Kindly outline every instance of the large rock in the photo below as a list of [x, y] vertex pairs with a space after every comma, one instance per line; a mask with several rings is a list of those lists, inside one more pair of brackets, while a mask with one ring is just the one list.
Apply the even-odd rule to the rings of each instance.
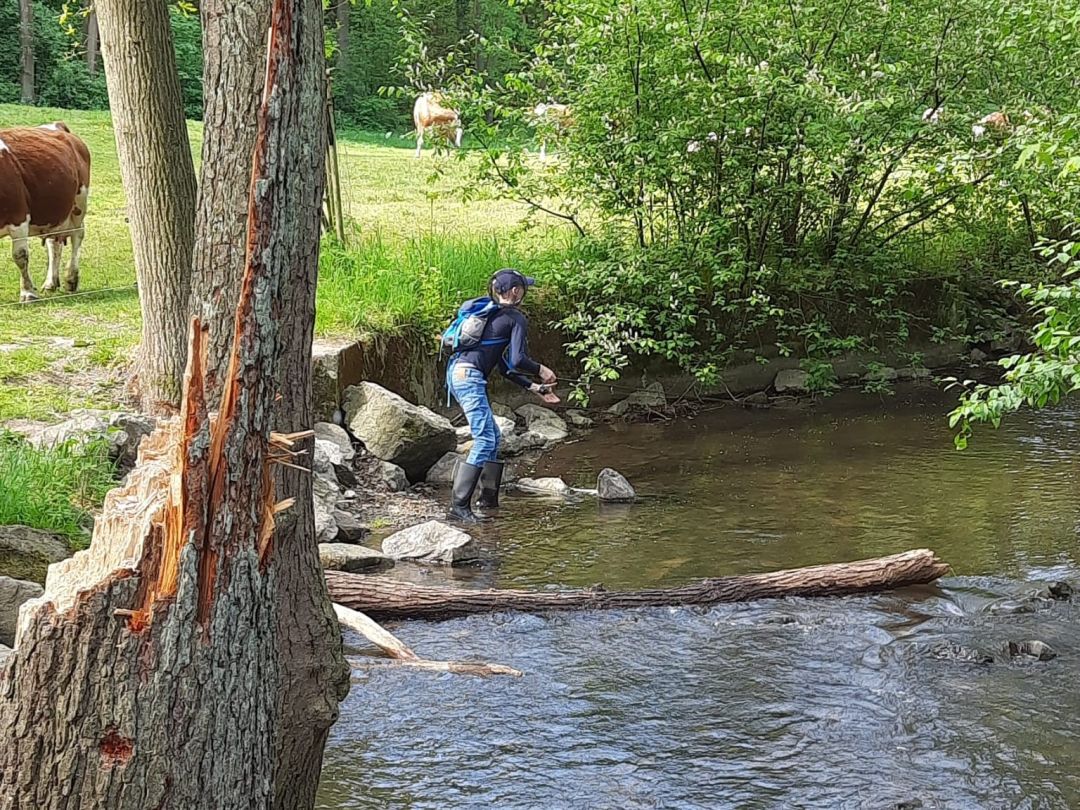
[[560, 496], [564, 496], [570, 492], [570, 488], [561, 478], [555, 477], [547, 477], [545, 478], [521, 478], [516, 483], [516, 487], [522, 491], [534, 494], [543, 494]]
[[547, 436], [531, 430], [523, 433], [507, 435], [502, 439], [499, 452], [504, 456], [514, 456], [528, 451], [545, 447], [548, 443]]
[[778, 393], [801, 394], [809, 393], [810, 390], [809, 385], [810, 376], [807, 372], [800, 369], [784, 369], [777, 373], [773, 383], [774, 390]]
[[498, 417], [502, 417], [514, 421], [516, 417], [514, 409], [508, 405], [497, 401], [491, 401], [490, 403], [493, 413]]
[[606, 468], [599, 473], [597, 481], [597, 493], [600, 500], [610, 502], [628, 502], [636, 499], [636, 492], [624, 476], [612, 469]]
[[348, 387], [360, 381], [363, 362], [363, 353], [360, 346], [356, 341], [346, 340], [318, 340], [313, 343], [312, 352], [313, 373], [312, 378], [314, 416], [322, 421], [331, 422], [342, 400], [343, 393]]
[[66, 542], [51, 533], [20, 525], [0, 526], [0, 573], [19, 578], [44, 583], [48, 565], [65, 559], [72, 555]]
[[525, 420], [528, 431], [545, 437], [547, 442], [556, 442], [565, 440], [569, 435], [569, 429], [565, 421], [559, 415], [547, 408], [532, 403], [519, 407], [516, 413]]
[[430, 467], [457, 444], [455, 429], [448, 420], [424, 407], [418, 406], [373, 383], [365, 382], [345, 390], [344, 409], [347, 423], [351, 431], [376, 457], [402, 467], [411, 481], [421, 481]]
[[385, 539], [382, 545], [383, 553], [396, 560], [412, 560], [441, 563], [453, 565], [472, 561], [478, 558], [478, 550], [475, 542], [470, 535], [460, 530], [435, 520], [431, 520], [398, 532]]
[[639, 412], [664, 410], [667, 406], [666, 393], [663, 386], [660, 382], [654, 382], [643, 389], [632, 393], [626, 398], [614, 404], [608, 408], [608, 412], [616, 416], [623, 417]]
[[13, 646], [19, 608], [22, 604], [30, 599], [39, 597], [44, 593], [43, 589], [39, 584], [11, 578], [4, 576], [0, 576], [0, 644]]
[[314, 476], [313, 481], [313, 497], [315, 528], [317, 542], [322, 543], [332, 542], [337, 537], [338, 529], [334, 514], [340, 494], [339, 488], [320, 476]]
[[[501, 437], [505, 437], [512, 434], [516, 431], [517, 425], [513, 419], [498, 415], [495, 415], [495, 421]], [[456, 429], [456, 435], [459, 442], [467, 442], [473, 438], [471, 430], [467, 424]]]
[[456, 452], [448, 452], [441, 457], [427, 472], [426, 481], [432, 484], [450, 484], [453, 479], [454, 469], [457, 462], [465, 460], [465, 456]]
[[336, 570], [348, 572], [359, 572], [393, 565], [393, 560], [377, 550], [362, 546], [343, 543], [322, 543], [318, 546], [320, 561], [324, 570]]
[[315, 423], [314, 432], [316, 440], [332, 443], [338, 449], [333, 463], [343, 464], [352, 460], [355, 456], [355, 449], [349, 436], [345, 429], [338, 425], [328, 422]]
[[150, 417], [139, 414], [88, 409], [79, 409], [71, 412], [66, 420], [32, 433], [27, 437], [31, 444], [39, 448], [48, 448], [70, 443], [78, 445], [104, 440], [108, 443], [110, 458], [125, 470], [132, 468], [137, 460], [137, 451], [143, 437], [152, 432], [156, 422]]
[[0, 644], [0, 667], [4, 664], [7, 658], [12, 654], [13, 650], [5, 645]]

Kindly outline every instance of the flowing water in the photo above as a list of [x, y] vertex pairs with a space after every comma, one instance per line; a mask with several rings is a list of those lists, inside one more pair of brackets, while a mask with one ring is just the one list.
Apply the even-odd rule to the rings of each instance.
[[[807, 410], [744, 411], [729, 407], [674, 424], [603, 427], [545, 458], [540, 471], [587, 487], [603, 465], [622, 470], [644, 496], [633, 506], [600, 506], [590, 498], [566, 503], [537, 498], [505, 498], [501, 518], [483, 537], [485, 563], [472, 571], [412, 573], [420, 581], [499, 587], [605, 586], [623, 588], [680, 584], [697, 578], [847, 560], [929, 546], [953, 566], [955, 574], [937, 585], [866, 597], [536, 616], [496, 614], [437, 623], [405, 622], [392, 629], [426, 658], [497, 661], [525, 671], [525, 677], [486, 680], [379, 666], [359, 670], [328, 745], [319, 808], [1065, 808], [1080, 807], [1080, 632], [1080, 604], [1036, 598], [1051, 580], [1080, 580], [1080, 550], [1077, 545], [1080, 412], [1067, 409], [1020, 415], [997, 431], [979, 430], [969, 451], [955, 453], [944, 417], [949, 399], [928, 389], [910, 389], [884, 399], [842, 394]], [[1003, 650], [1009, 641], [1046, 641], [1059, 655], [1049, 662], [1012, 662]], [[347, 637], [356, 651], [367, 649], [362, 639]]]

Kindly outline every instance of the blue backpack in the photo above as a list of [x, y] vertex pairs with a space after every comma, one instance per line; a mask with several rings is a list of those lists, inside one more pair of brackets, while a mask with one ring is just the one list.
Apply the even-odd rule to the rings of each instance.
[[[486, 296], [464, 302], [453, 320], [441, 336], [442, 348], [455, 352], [476, 348], [484, 343], [482, 336], [490, 316], [499, 309], [499, 305]], [[506, 341], [492, 341], [493, 343]]]

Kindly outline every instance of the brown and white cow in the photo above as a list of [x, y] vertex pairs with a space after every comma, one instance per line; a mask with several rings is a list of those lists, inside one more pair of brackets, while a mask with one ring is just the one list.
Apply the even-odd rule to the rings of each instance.
[[64, 123], [58, 122], [38, 127], [21, 127], [0, 130], [0, 237], [11, 236], [13, 257], [21, 273], [20, 301], [29, 301], [37, 298], [29, 270], [29, 238], [41, 237], [48, 245], [49, 261], [44, 290], [53, 291], [60, 287], [60, 265], [64, 243], [71, 241], [71, 253], [64, 281], [65, 291], [77, 291], [79, 279], [79, 253], [83, 239], [90, 174], [90, 153], [84, 142], [72, 133]]
[[557, 139], [566, 133], [572, 123], [571, 111], [568, 105], [555, 103], [541, 103], [536, 105], [533, 111], [534, 124], [540, 130], [541, 138], [540, 161], [546, 160], [546, 148], [548, 139], [551, 135]]
[[413, 116], [417, 135], [416, 157], [420, 157], [424, 138], [424, 132], [429, 130], [447, 133], [452, 126], [454, 129], [454, 145], [460, 147], [463, 132], [459, 115], [457, 111], [442, 104], [442, 99], [439, 93], [426, 92], [417, 98], [414, 104]]
[[1008, 133], [1011, 125], [1008, 115], [1000, 111], [995, 111], [984, 116], [972, 125], [972, 134], [974, 139], [977, 140], [981, 138], [988, 132], [995, 136], [1002, 137]]

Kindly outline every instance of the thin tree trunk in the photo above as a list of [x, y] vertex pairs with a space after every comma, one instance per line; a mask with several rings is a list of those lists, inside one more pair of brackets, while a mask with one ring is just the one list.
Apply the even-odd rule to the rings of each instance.
[[33, 11], [32, 0], [19, 0], [20, 4], [20, 65], [21, 87], [21, 103], [28, 105], [35, 103], [35, 64], [33, 43]]
[[231, 349], [232, 329], [223, 327], [231, 321], [244, 263], [244, 236], [247, 225], [247, 185], [265, 66], [267, 29], [270, 18], [270, 0], [203, 0], [200, 7], [204, 52], [203, 78], [204, 110], [204, 134], [197, 207], [191, 289], [191, 312], [210, 326], [206, 386], [208, 402], [214, 409], [220, 400], [224, 379], [225, 361]]
[[[296, 228], [317, 219], [321, 172], [308, 177], [309, 161], [323, 159], [303, 137], [323, 99], [312, 76], [321, 76], [322, 64], [312, 43], [321, 42], [321, 0], [276, 0], [266, 87], [252, 174], [246, 271], [238, 298], [232, 355], [218, 418], [211, 426], [202, 392], [204, 337], [195, 320], [182, 415], [144, 441], [140, 461], [123, 488], [110, 493], [90, 547], [50, 575], [44, 599], [25, 614], [17, 651], [0, 677], [0, 809], [74, 810], [78, 808], [247, 810], [274, 806], [274, 744], [280, 745], [281, 694], [289, 676], [279, 668], [278, 592], [290, 593], [289, 550], [274, 541], [275, 516], [293, 504], [277, 500], [271, 466], [297, 437], [271, 435], [278, 377], [291, 374], [287, 359], [296, 334], [312, 334], [311, 307], [294, 304], [295, 264], [299, 249]], [[305, 595], [317, 608], [329, 610], [323, 589]], [[307, 323], [290, 322], [302, 313]]]
[[559, 591], [494, 590], [453, 589], [415, 585], [388, 578], [331, 571], [325, 574], [332, 600], [348, 608], [366, 613], [375, 620], [442, 619], [476, 613], [513, 610], [529, 612], [681, 605], [702, 605], [794, 596], [805, 597], [838, 596], [887, 590], [905, 586], [928, 583], [946, 574], [949, 568], [930, 551], [922, 549], [880, 558], [759, 574], [708, 579], [681, 587], [630, 592], [607, 591], [601, 588]]
[[86, 63], [88, 72], [90, 76], [96, 76], [98, 69], [99, 43], [99, 31], [96, 11], [91, 9], [87, 17], [86, 46]]
[[336, 9], [337, 27], [337, 47], [336, 70], [339, 75], [344, 75], [348, 66], [350, 33], [351, 0], [338, 0]]
[[195, 176], [182, 102], [166, 0], [97, 0], [101, 41], [132, 239], [143, 321], [137, 376], [144, 411], [166, 412], [179, 406], [185, 360], [196, 188]]

